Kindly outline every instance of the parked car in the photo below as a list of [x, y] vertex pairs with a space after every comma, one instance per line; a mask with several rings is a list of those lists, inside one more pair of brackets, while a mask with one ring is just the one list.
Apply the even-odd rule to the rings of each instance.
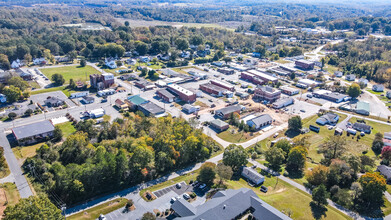
[[201, 184], [199, 187], [199, 189], [204, 189], [206, 186], [206, 184]]
[[268, 190], [269, 189], [265, 186], [261, 186], [260, 189], [260, 191], [266, 193]]
[[98, 219], [101, 220], [106, 220], [107, 218], [102, 214], [101, 213]]
[[102, 98], [101, 103], [103, 103], [107, 102], [107, 99], [103, 99]]
[[193, 187], [199, 183], [197, 180], [193, 182], [192, 185]]
[[299, 110], [302, 112], [307, 112], [303, 109]]
[[309, 98], [312, 98], [313, 97], [312, 94], [307, 94], [308, 99]]
[[176, 188], [180, 189], [181, 188], [181, 184], [179, 183], [177, 183], [176, 186]]
[[190, 195], [186, 193], [184, 193], [183, 196], [186, 200], [190, 199]]
[[172, 197], [170, 201], [170, 203], [174, 203], [177, 199], [174, 197]]

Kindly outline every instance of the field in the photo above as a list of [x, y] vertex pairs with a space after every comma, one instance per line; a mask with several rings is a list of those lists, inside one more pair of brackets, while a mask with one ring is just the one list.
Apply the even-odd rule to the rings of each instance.
[[75, 127], [73, 126], [71, 122], [64, 122], [66, 123], [62, 123], [55, 126], [59, 126], [62, 131], [63, 135], [63, 138], [66, 138], [67, 137], [76, 131]]
[[[238, 129], [232, 126], [230, 126], [230, 128], [225, 131], [222, 132], [217, 134], [218, 137], [226, 141], [233, 143], [240, 143], [245, 142], [259, 135], [259, 132], [255, 133], [255, 131], [252, 136], [251, 133], [251, 132], [238, 131]], [[235, 133], [231, 133], [231, 129], [232, 130], [234, 129]]]
[[[264, 201], [287, 215], [291, 213], [290, 217], [293, 219], [314, 219], [310, 204], [312, 200], [311, 196], [299, 190], [285, 182], [277, 178], [278, 177], [265, 176], [265, 181], [264, 186], [268, 187], [268, 192], [264, 193], [260, 191], [260, 187], [250, 187], [246, 181], [241, 178], [238, 180], [233, 180], [227, 181], [228, 188], [236, 189], [245, 188], [250, 188]], [[341, 213], [337, 210], [327, 205], [327, 209], [326, 215], [323, 219], [351, 219], [348, 217]]]
[[44, 93], [56, 91], [62, 91], [65, 95], [69, 97], [71, 93], [76, 92], [77, 92], [77, 91], [70, 89], [67, 88], [67, 86], [60, 86], [58, 87], [53, 87], [46, 89], [35, 90], [31, 92], [31, 95], [41, 94]]
[[78, 66], [68, 66], [53, 68], [43, 68], [39, 70], [50, 79], [53, 74], [57, 73], [62, 74], [65, 80], [65, 84], [68, 84], [70, 79], [72, 79], [75, 81], [80, 80], [84, 81], [88, 81], [89, 79], [89, 75], [92, 74], [99, 74], [100, 72], [94, 68], [88, 65], [84, 67]]
[[13, 183], [5, 183], [0, 185], [0, 216], [3, 216], [3, 213], [5, 209], [8, 205], [14, 205], [18, 202], [20, 198], [19, 193], [15, 184]]
[[126, 207], [125, 206], [127, 199], [123, 198], [118, 198], [116, 199], [91, 208], [73, 215], [67, 217], [67, 219], [72, 220], [93, 220], [98, 218], [100, 214], [106, 214], [116, 210], [122, 207]]
[[38, 144], [27, 146], [20, 147], [16, 147], [12, 148], [12, 150], [14, 154], [17, 159], [24, 159], [35, 156], [36, 155], [36, 151], [40, 146], [44, 144], [45, 143], [38, 143]]

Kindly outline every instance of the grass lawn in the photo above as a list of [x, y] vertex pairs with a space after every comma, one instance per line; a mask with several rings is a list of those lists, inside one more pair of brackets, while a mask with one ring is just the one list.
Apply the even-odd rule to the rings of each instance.
[[35, 81], [28, 81], [30, 87], [33, 88], [37, 89], [41, 88], [37, 82]]
[[374, 91], [371, 89], [367, 88], [366, 91], [369, 91], [367, 92], [371, 93], [375, 95], [379, 95], [380, 96], [382, 94], [384, 94], [384, 92], [378, 92]]
[[181, 182], [185, 181], [187, 185], [188, 183], [189, 185], [190, 180], [195, 180], [199, 173], [200, 169], [194, 171], [167, 181], [155, 185], [144, 189], [139, 192], [140, 196], [145, 200], [148, 201], [150, 201], [143, 197], [143, 194], [147, 191], [153, 192], [157, 190], [162, 189], [175, 184]]
[[[275, 177], [265, 176], [265, 181], [264, 186], [268, 187], [268, 192], [264, 193], [259, 190], [260, 187], [250, 187], [245, 180], [241, 178], [238, 180], [233, 180], [227, 181], [228, 188], [236, 189], [245, 188], [249, 188], [253, 190], [260, 198], [270, 205], [274, 207], [280, 211], [286, 214], [291, 213], [290, 217], [293, 219], [314, 219], [311, 209], [310, 204], [312, 200], [311, 196], [302, 191], [295, 188], [282, 180]], [[337, 210], [327, 205], [327, 209], [326, 215], [323, 219], [351, 219], [348, 217], [341, 213]]]
[[0, 201], [0, 203], [3, 205], [6, 201], [7, 203], [7, 205], [13, 205], [17, 204], [20, 198], [20, 196], [16, 186], [14, 183], [3, 183], [5, 184], [1, 184], [0, 186], [5, 192], [6, 197], [5, 201]]
[[14, 154], [17, 159], [24, 159], [35, 156], [36, 155], [36, 151], [39, 147], [43, 145], [45, 143], [38, 143], [38, 144], [27, 146], [20, 147], [16, 147], [12, 148], [12, 150]]
[[69, 97], [71, 93], [77, 92], [81, 92], [80, 91], [76, 91], [71, 89], [68, 89], [67, 86], [61, 86], [57, 87], [53, 87], [46, 89], [35, 90], [31, 92], [31, 95], [41, 94], [44, 93], [57, 91], [61, 91], [68, 97]]
[[[225, 131], [222, 132], [217, 134], [217, 136], [226, 141], [234, 143], [240, 143], [245, 142], [259, 135], [259, 132], [253, 133], [253, 135], [251, 135], [251, 132], [247, 132], [241, 131], [239, 132], [237, 128], [232, 126], [230, 126], [230, 128]], [[230, 131], [234, 129], [236, 131], [233, 133]]]
[[63, 137], [65, 138], [67, 137], [76, 131], [75, 127], [73, 126], [71, 122], [67, 122], [59, 124], [55, 125], [58, 126], [59, 126], [63, 133]]
[[286, 60], [280, 59], [275, 61], [276, 62], [282, 64], [291, 63], [291, 62]]
[[116, 210], [122, 207], [125, 207], [127, 200], [128, 199], [122, 198], [118, 198], [116, 199], [91, 208], [73, 215], [67, 217], [67, 219], [72, 220], [93, 220], [98, 218], [100, 214], [106, 214]]
[[62, 75], [63, 75], [66, 84], [68, 84], [70, 79], [74, 79], [76, 82], [77, 80], [88, 81], [89, 79], [89, 75], [92, 74], [99, 74], [100, 72], [91, 66], [86, 65], [88, 66], [83, 67], [79, 66], [67, 66], [55, 68], [46, 68], [40, 69], [42, 73], [48, 77], [50, 79], [53, 74], [58, 73]]
[[3, 178], [9, 175], [10, 173], [10, 171], [7, 163], [7, 167], [6, 167], [2, 170], [0, 172], [0, 178]]
[[334, 72], [339, 70], [339, 68], [338, 67], [326, 64], [324, 68], [324, 70], [332, 74], [334, 74]]

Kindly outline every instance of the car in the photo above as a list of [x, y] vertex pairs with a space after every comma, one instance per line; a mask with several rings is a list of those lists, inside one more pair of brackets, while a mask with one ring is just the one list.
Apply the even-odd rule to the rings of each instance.
[[107, 99], [103, 99], [102, 98], [101, 103], [103, 103], [107, 102]]
[[213, 108], [217, 106], [214, 104], [211, 105], [212, 109]]
[[205, 185], [204, 183], [200, 185], [199, 188], [200, 189], [204, 189], [206, 187], [206, 183]]
[[275, 133], [273, 136], [273, 138], [276, 138], [279, 134], [280, 133]]
[[178, 198], [172, 197], [170, 201], [170, 203], [173, 203], [178, 200], [176, 199]]
[[199, 183], [197, 180], [193, 182], [192, 185], [193, 187]]
[[182, 187], [180, 183], [177, 183], [176, 186], [176, 188], [180, 189]]
[[265, 186], [261, 186], [260, 189], [260, 191], [266, 193], [268, 190], [269, 189]]
[[101, 220], [106, 220], [107, 218], [102, 214], [101, 213], [98, 219]]
[[209, 102], [213, 102], [213, 100], [212, 99], [208, 99]]
[[186, 200], [190, 199], [190, 195], [188, 193], [184, 193], [183, 196]]
[[312, 94], [307, 94], [308, 99], [309, 98], [312, 98], [313, 97]]
[[301, 109], [300, 112], [307, 112], [303, 109]]

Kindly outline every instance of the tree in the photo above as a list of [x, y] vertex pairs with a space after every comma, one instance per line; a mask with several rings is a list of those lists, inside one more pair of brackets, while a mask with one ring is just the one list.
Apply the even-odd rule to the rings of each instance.
[[372, 149], [376, 154], [380, 154], [383, 148], [384, 144], [383, 139], [383, 135], [379, 132], [375, 134], [375, 137], [372, 143]]
[[11, 113], [8, 113], [8, 118], [12, 120], [17, 117], [17, 114], [13, 112], [9, 112]]
[[129, 21], [125, 21], [124, 24], [126, 27], [129, 27], [130, 24]]
[[308, 151], [305, 147], [301, 146], [298, 146], [291, 149], [288, 155], [286, 167], [286, 170], [290, 173], [292, 173], [297, 172], [301, 174], [303, 171], [305, 167], [306, 163], [306, 157], [308, 153]]
[[88, 62], [84, 59], [81, 59], [80, 61], [80, 65], [81, 67], [85, 67], [87, 63]]
[[136, 41], [135, 46], [136, 44], [136, 48], [135, 48], [139, 55], [142, 56], [146, 54], [148, 50], [148, 45], [145, 43], [140, 41]]
[[262, 45], [256, 45], [255, 49], [255, 53], [256, 52], [260, 54], [260, 57], [264, 57], [266, 53], [266, 48]]
[[302, 128], [302, 124], [301, 117], [299, 116], [295, 116], [291, 118], [288, 121], [288, 129], [292, 131], [299, 132]]
[[231, 170], [237, 171], [240, 167], [245, 165], [246, 163], [247, 165], [247, 160], [248, 156], [247, 153], [243, 147], [239, 145], [231, 144], [224, 150], [223, 159], [223, 163], [226, 165], [231, 167], [233, 169]]
[[3, 54], [0, 54], [0, 69], [9, 70], [11, 67], [11, 65], [8, 59], [7, 55]]
[[323, 184], [321, 184], [312, 191], [312, 199], [316, 204], [316, 205], [320, 206], [324, 206], [328, 205], [327, 198], [328, 198], [328, 194], [326, 188]]
[[24, 198], [19, 201], [16, 205], [11, 205], [6, 208], [4, 212], [5, 216], [4, 220], [27, 219], [64, 219], [64, 216], [61, 215], [61, 210], [56, 207], [47, 197], [30, 196], [29, 198]]
[[362, 192], [361, 192], [360, 196], [359, 196], [363, 203], [361, 207], [364, 210], [374, 210], [378, 209], [382, 206], [384, 202], [383, 198], [383, 194], [386, 190], [386, 185], [387, 187], [386, 181], [384, 177], [378, 173], [367, 173], [360, 177], [359, 182], [361, 184], [362, 188]]
[[278, 148], [273, 146], [274, 147], [269, 148], [265, 153], [265, 158], [271, 168], [277, 171], [279, 171], [280, 167], [284, 162], [285, 159], [284, 152], [282, 149]]
[[224, 60], [227, 65], [229, 61], [230, 63], [232, 60], [232, 58], [227, 56], [222, 59]]
[[354, 99], [356, 98], [361, 94], [361, 90], [360, 86], [356, 83], [353, 83], [348, 87], [347, 94], [350, 96]]
[[233, 172], [231, 167], [229, 166], [224, 165], [223, 163], [219, 163], [216, 168], [216, 171], [218, 175], [220, 178], [220, 184], [222, 184], [223, 180], [228, 180], [232, 178]]
[[340, 158], [345, 152], [346, 148], [346, 138], [341, 136], [330, 136], [328, 137], [327, 137], [324, 143], [319, 146], [319, 152], [324, 154], [324, 159], [321, 160], [326, 164], [330, 164], [331, 160], [334, 159]]
[[141, 219], [142, 220], [156, 220], [156, 216], [152, 213], [150, 212], [146, 212], [148, 213], [144, 213]]
[[30, 91], [27, 90], [23, 92], [22, 95], [24, 99], [25, 99], [29, 98], [31, 94]]
[[327, 177], [329, 172], [329, 168], [325, 166], [321, 165], [319, 165], [311, 170], [306, 172], [305, 176], [308, 182], [309, 183], [314, 186], [318, 186], [322, 184], [326, 184], [327, 180]]
[[21, 96], [21, 90], [19, 88], [12, 85], [3, 89], [3, 93], [6, 97], [8, 102], [11, 103], [12, 103], [18, 100]]
[[142, 68], [141, 70], [140, 77], [142, 77], [146, 76], [148, 72], [147, 68]]
[[190, 39], [190, 44], [197, 46], [203, 44], [204, 38], [203, 40], [203, 36], [199, 35], [193, 35]]
[[58, 86], [60, 86], [64, 84], [65, 80], [61, 74], [56, 73], [54, 74], [53, 74], [51, 78], [54, 83]]
[[24, 114], [24, 115], [28, 117], [28, 116], [32, 116], [30, 115], [34, 112], [30, 109], [27, 109]]
[[176, 38], [175, 44], [178, 50], [182, 50], [182, 51], [187, 49], [188, 47], [189, 49], [189, 44], [187, 40], [183, 38], [178, 38], [177, 40]]
[[381, 152], [381, 155], [383, 159], [385, 159], [389, 161], [391, 160], [391, 148], [390, 146], [387, 146], [383, 147], [383, 148]]
[[287, 158], [290, 151], [292, 147], [291, 143], [287, 139], [283, 139], [281, 140], [280, 140], [273, 145], [273, 147], [276, 147], [282, 149], [284, 153], [284, 158]]
[[357, 179], [357, 176], [354, 170], [344, 161], [338, 159], [334, 159], [330, 165], [329, 170], [329, 172], [327, 176], [327, 187], [331, 187], [335, 185], [339, 186], [341, 188], [349, 188], [353, 182]]
[[8, 85], [12, 85], [18, 88], [22, 91], [23, 91], [28, 88], [29, 84], [20, 77], [13, 77], [8, 80]]
[[73, 62], [77, 57], [77, 52], [75, 51], [71, 51], [67, 53], [67, 57], [69, 58], [72, 63], [73, 63]]
[[72, 89], [76, 88], [76, 84], [72, 78], [71, 80], [70, 78], [68, 87]]
[[53, 141], [58, 142], [56, 141], [61, 141], [63, 137], [63, 133], [59, 126], [55, 126], [55, 128], [53, 134]]
[[208, 185], [212, 185], [216, 175], [215, 169], [216, 165], [214, 163], [210, 162], [205, 162], [201, 167], [200, 173], [199, 174], [197, 178], [198, 180], [199, 181]]

